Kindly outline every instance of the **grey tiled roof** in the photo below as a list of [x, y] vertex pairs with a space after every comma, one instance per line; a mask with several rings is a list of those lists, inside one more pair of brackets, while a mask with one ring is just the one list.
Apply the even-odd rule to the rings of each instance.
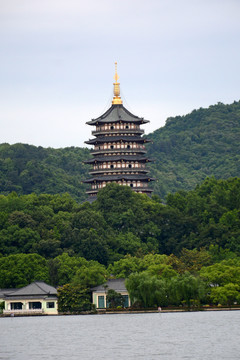
[[14, 288], [12, 289], [0, 289], [0, 300], [2, 297], [3, 299], [6, 294], [10, 294], [16, 291], [17, 290], [19, 290]]
[[[103, 136], [88, 140], [84, 142], [87, 144], [104, 143], [120, 141], [133, 142], [142, 142], [140, 143], [149, 142], [151, 141], [147, 139], [137, 136], [118, 135], [116, 136]], [[121, 149], [118, 150], [121, 151]]]
[[94, 163], [95, 161], [99, 162], [114, 161], [118, 161], [122, 160], [127, 161], [136, 161], [151, 162], [152, 160], [147, 158], [143, 156], [137, 155], [114, 155], [110, 156], [104, 156], [98, 157], [96, 156], [95, 158], [84, 161], [84, 163]]
[[112, 105], [104, 114], [99, 117], [88, 122], [86, 123], [90, 125], [94, 125], [97, 123], [103, 123], [110, 122], [108, 123], [119, 121], [129, 122], [140, 123], [145, 123], [149, 122], [149, 121], [132, 114], [132, 113], [127, 110], [123, 105]]
[[128, 291], [127, 290], [125, 286], [125, 279], [121, 278], [117, 279], [112, 279], [108, 280], [105, 284], [100, 285], [93, 288], [90, 290], [97, 292], [102, 292], [106, 291], [110, 289], [114, 290], [118, 292], [124, 291]]
[[5, 296], [6, 298], [11, 297], [16, 297], [18, 298], [24, 296], [38, 296], [55, 295], [57, 294], [57, 290], [53, 287], [49, 285], [42, 281], [36, 281], [24, 287], [17, 289], [15, 289], [15, 291], [9, 293], [5, 293]]
[[99, 182], [106, 181], [121, 181], [122, 179], [132, 181], [130, 180], [154, 181], [155, 179], [150, 177], [146, 175], [140, 174], [121, 174], [117, 175], [107, 175], [97, 176], [93, 178], [82, 181], [85, 183], [91, 183], [95, 181], [101, 181]]

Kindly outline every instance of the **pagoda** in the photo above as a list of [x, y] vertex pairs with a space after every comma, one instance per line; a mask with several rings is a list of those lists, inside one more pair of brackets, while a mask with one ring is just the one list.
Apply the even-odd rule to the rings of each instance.
[[146, 153], [145, 144], [150, 141], [142, 137], [145, 131], [140, 128], [141, 124], [149, 123], [149, 121], [134, 115], [124, 107], [120, 95], [120, 85], [118, 81], [119, 77], [117, 73], [117, 63], [115, 63], [114, 90], [114, 95], [111, 107], [101, 116], [86, 123], [97, 128], [91, 133], [95, 137], [84, 143], [95, 146], [92, 152], [93, 158], [84, 162], [93, 166], [91, 173], [90, 171], [91, 178], [83, 182], [91, 184], [91, 189], [87, 192], [90, 201], [95, 199], [98, 191], [108, 184], [113, 182], [122, 185], [131, 187], [133, 191], [150, 195], [153, 190], [148, 187], [150, 181], [155, 180], [150, 177], [146, 165], [151, 160], [146, 157]]

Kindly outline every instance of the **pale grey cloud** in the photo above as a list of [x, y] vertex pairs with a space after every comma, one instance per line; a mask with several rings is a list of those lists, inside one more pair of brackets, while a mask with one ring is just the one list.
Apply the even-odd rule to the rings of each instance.
[[0, 134], [0, 142], [26, 142], [44, 146], [82, 146], [85, 139], [90, 137], [90, 130], [84, 123], [91, 118], [99, 115], [110, 103], [112, 95], [112, 86], [114, 70], [114, 61], [118, 61], [121, 87], [125, 105], [138, 115], [151, 119], [151, 123], [146, 129], [147, 133], [163, 125], [167, 116], [183, 114], [201, 106], [205, 107], [220, 101], [228, 103], [239, 99], [240, 87], [239, 65], [240, 59], [239, 43], [240, 31], [239, 14], [240, 2], [236, 0], [126, 0], [115, 2], [108, 0], [91, 0], [87, 1], [61, 0], [42, 1], [22, 0], [0, 0], [0, 125], [2, 130]]

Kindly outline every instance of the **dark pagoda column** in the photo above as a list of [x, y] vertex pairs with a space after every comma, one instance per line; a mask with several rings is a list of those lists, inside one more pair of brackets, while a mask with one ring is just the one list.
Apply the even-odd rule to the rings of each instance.
[[150, 161], [146, 156], [145, 144], [150, 141], [142, 137], [145, 131], [140, 128], [141, 124], [149, 123], [149, 121], [134, 115], [127, 110], [122, 104], [122, 100], [120, 96], [120, 89], [118, 81], [117, 66], [115, 70], [114, 96], [112, 101], [112, 105], [104, 114], [97, 118], [87, 122], [88, 125], [95, 126], [95, 130], [91, 133], [96, 137], [84, 143], [93, 145], [94, 147], [92, 152], [93, 158], [85, 162], [93, 166], [91, 173], [90, 171], [91, 178], [83, 182], [91, 184], [91, 189], [86, 193], [91, 197], [95, 197], [100, 189], [113, 182], [121, 185], [130, 186], [133, 191], [150, 195], [153, 190], [148, 188], [149, 182], [155, 180], [148, 176], [149, 171], [147, 170], [146, 165]]

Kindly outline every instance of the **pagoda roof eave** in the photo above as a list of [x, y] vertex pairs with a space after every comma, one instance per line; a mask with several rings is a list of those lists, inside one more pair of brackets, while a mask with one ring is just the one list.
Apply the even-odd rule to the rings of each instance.
[[150, 162], [154, 161], [152, 159], [148, 159], [148, 158], [135, 155], [118, 155], [116, 156], [111, 156], [97, 157], [87, 160], [84, 161], [84, 163], [89, 164], [91, 164], [95, 162], [101, 162], [118, 161], [122, 161], [120, 160], [129, 161], [137, 161]]
[[105, 175], [89, 179], [82, 181], [85, 183], [90, 183], [107, 181], [111, 181], [130, 180], [138, 180], [155, 181], [155, 179], [145, 175], [139, 174], [121, 174], [117, 175]]
[[141, 142], [143, 143], [150, 142], [152, 141], [145, 138], [142, 138], [138, 136], [105, 136], [101, 137], [97, 137], [84, 142], [87, 144], [91, 144], [111, 142], [122, 141], [120, 140], [127, 142]]
[[120, 122], [125, 123], [134, 122], [136, 124], [145, 124], [150, 122], [151, 121], [147, 120], [139, 118], [140, 119], [134, 120], [136, 121], [121, 119], [106, 119], [105, 121], [101, 120], [96, 120], [94, 119], [85, 123], [88, 125], [95, 126], [99, 124], [111, 123], [115, 123]]
[[150, 121], [139, 117], [133, 114], [129, 111], [121, 104], [117, 105], [113, 105], [103, 114], [99, 117], [90, 121], [86, 122], [86, 124], [91, 125], [95, 125], [98, 123], [102, 123], [119, 122], [119, 121], [126, 122], [143, 123], [147, 123]]

